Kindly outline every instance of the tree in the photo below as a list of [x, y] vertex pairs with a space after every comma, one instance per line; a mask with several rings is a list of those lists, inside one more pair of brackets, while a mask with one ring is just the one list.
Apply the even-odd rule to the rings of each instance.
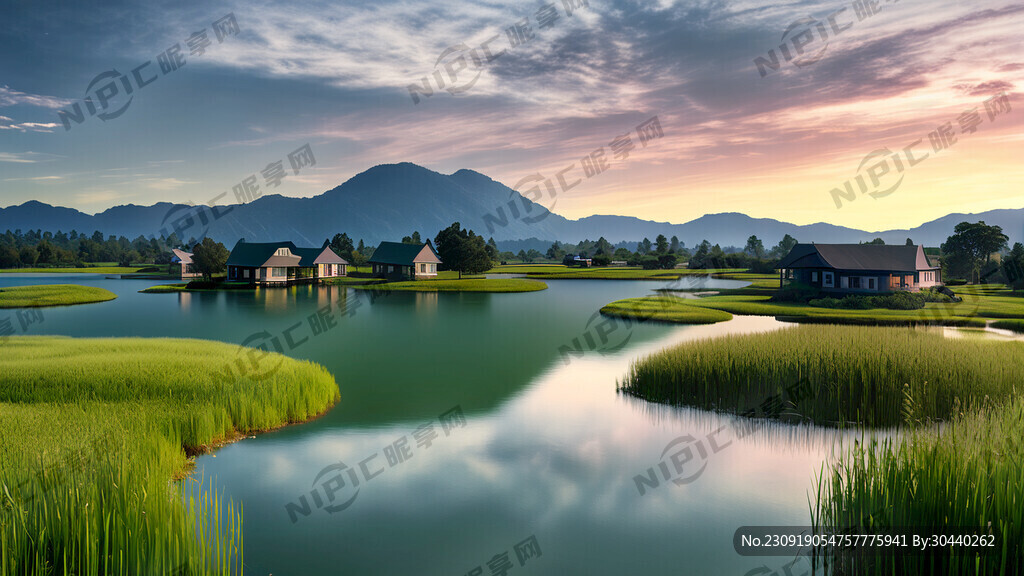
[[987, 226], [982, 220], [976, 223], [962, 222], [954, 227], [954, 232], [941, 247], [944, 258], [943, 263], [952, 274], [969, 274], [972, 283], [984, 263], [988, 263], [991, 258], [991, 254], [1005, 248], [1009, 239], [999, 226]]
[[908, 246], [913, 246], [914, 244], [913, 240], [912, 239], [908, 237], [906, 240], [905, 245]]
[[525, 250], [521, 249], [517, 255], [517, 256], [521, 262], [525, 263], [529, 263], [531, 262], [528, 255]]
[[594, 254], [597, 255], [601, 254], [610, 256], [614, 250], [612, 245], [602, 236], [596, 241], [594, 248]]
[[643, 250], [642, 249], [643, 254], [650, 254], [651, 252], [652, 245], [651, 241], [647, 238], [643, 238], [642, 244]]
[[1019, 289], [1024, 288], [1024, 246], [1018, 241], [1013, 247], [1007, 255], [1002, 259], [1003, 267], [1003, 273], [1007, 283], [1015, 289]]
[[556, 260], [554, 261], [562, 260], [565, 255], [565, 252], [561, 245], [557, 240], [551, 246], [546, 253], [546, 257], [551, 260]]
[[0, 246], [0, 268], [14, 268], [21, 265], [20, 257], [18, 252], [13, 246]]
[[711, 246], [707, 240], [703, 240], [689, 260], [689, 268], [702, 269], [706, 268], [708, 264], [708, 257]]
[[491, 236], [485, 246], [485, 249], [489, 258], [493, 261], [497, 261], [500, 257], [500, 252], [494, 239]]
[[459, 222], [454, 222], [451, 226], [438, 232], [435, 238], [435, 248], [442, 261], [442, 266], [448, 270], [458, 270], [460, 280], [463, 273], [470, 274], [480, 274], [490, 269], [493, 265], [485, 247], [486, 245], [482, 237], [476, 235], [473, 231], [462, 229]]
[[353, 242], [349, 236], [345, 233], [335, 234], [331, 241], [330, 246], [334, 252], [350, 263], [353, 261], [353, 253], [354, 249]]
[[772, 249], [771, 254], [772, 258], [780, 259], [789, 254], [798, 242], [797, 240], [788, 234], [785, 234], [782, 240]]
[[682, 245], [681, 245], [677, 236], [674, 235], [671, 237], [669, 251], [673, 253], [679, 253], [681, 249]]
[[879, 238], [874, 239], [863, 244], [874, 245], [885, 245], [885, 243], [883, 239]]
[[29, 246], [25, 246], [21, 248], [19, 255], [22, 264], [28, 267], [31, 267], [35, 265], [39, 256], [37, 250], [33, 247]]
[[663, 254], [658, 257], [658, 261], [660, 268], [665, 269], [673, 269], [678, 261], [678, 257], [674, 254]]
[[204, 280], [208, 282], [212, 280], [213, 275], [221, 272], [225, 270], [227, 260], [230, 254], [224, 245], [214, 241], [210, 237], [205, 237], [202, 242], [196, 244], [194, 249], [192, 258], [196, 271], [200, 273]]
[[656, 249], [656, 253], [660, 255], [668, 253], [669, 245], [668, 240], [663, 234], [659, 234], [655, 240]]
[[751, 235], [748, 239], [744, 251], [745, 253], [758, 259], [762, 259], [764, 257], [765, 249], [762, 241], [755, 235]]

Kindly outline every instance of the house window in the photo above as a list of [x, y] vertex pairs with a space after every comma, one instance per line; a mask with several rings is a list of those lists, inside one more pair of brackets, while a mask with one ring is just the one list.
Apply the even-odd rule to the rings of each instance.
[[421, 263], [419, 266], [420, 268], [419, 272], [422, 273], [426, 273], [426, 264]]
[[247, 269], [243, 269], [243, 278], [248, 279], [250, 275], [250, 270], [246, 268]]
[[823, 275], [824, 285], [827, 287], [833, 287], [834, 283], [834, 276], [832, 272], [825, 272]]
[[813, 282], [817, 282], [818, 280], [818, 272], [814, 271], [812, 271], [811, 274], [811, 281]]
[[287, 269], [284, 267], [273, 267], [272, 270], [272, 276], [287, 276]]
[[861, 278], [859, 277], [851, 277], [850, 280], [849, 285], [850, 283], [850, 288], [857, 289], [861, 288]]
[[869, 278], [868, 281], [868, 289], [873, 290], [875, 290], [875, 278]]

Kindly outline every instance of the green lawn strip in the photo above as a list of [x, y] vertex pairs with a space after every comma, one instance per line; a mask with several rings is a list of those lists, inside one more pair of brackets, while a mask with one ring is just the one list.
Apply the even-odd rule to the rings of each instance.
[[924, 308], [915, 310], [892, 310], [886, 309], [852, 310], [813, 307], [805, 304], [769, 301], [770, 296], [758, 295], [734, 295], [730, 292], [725, 294], [686, 301], [685, 305], [712, 308], [740, 315], [753, 315], [772, 316], [788, 321], [802, 322], [892, 325], [911, 325], [984, 326], [986, 321], [975, 316], [984, 316], [983, 309], [979, 309], [975, 301], [969, 300], [959, 303], [927, 303]]
[[991, 327], [999, 329], [1009, 330], [1020, 333], [1024, 333], [1024, 320], [1001, 320], [992, 323]]
[[[190, 500], [191, 487], [168, 482], [188, 471], [188, 457], [240, 436], [314, 418], [339, 400], [339, 391], [333, 376], [317, 364], [273, 354], [258, 357], [262, 378], [248, 371], [250, 357], [234, 345], [200, 340], [120, 338], [112, 339], [80, 339], [60, 337], [11, 337], [0, 347], [0, 542], [0, 574], [109, 574], [170, 573], [185, 567], [184, 573], [241, 573], [241, 514], [229, 503]], [[203, 540], [196, 538], [197, 525]]]
[[179, 284], [157, 285], [139, 291], [139, 293], [174, 293], [187, 291], [187, 283], [181, 283]]
[[428, 280], [396, 282], [368, 285], [353, 285], [352, 288], [358, 289], [401, 291], [442, 292], [527, 292], [547, 289], [546, 283], [536, 280], [515, 278], [513, 279], [474, 279], [452, 280]]
[[635, 319], [642, 321], [650, 320], [664, 322], [687, 324], [709, 324], [731, 320], [733, 316], [727, 312], [706, 308], [687, 306], [681, 302], [681, 298], [669, 296], [649, 296], [644, 297], [624, 299], [608, 304], [600, 309], [601, 314], [608, 316]]
[[42, 307], [74, 305], [100, 302], [112, 300], [118, 297], [112, 292], [98, 287], [69, 284], [55, 284], [51, 285], [37, 285], [0, 288], [0, 308]]

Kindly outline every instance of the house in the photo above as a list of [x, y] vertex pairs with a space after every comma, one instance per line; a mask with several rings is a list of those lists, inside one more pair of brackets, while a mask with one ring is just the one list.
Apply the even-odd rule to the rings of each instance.
[[775, 267], [780, 270], [780, 285], [797, 282], [831, 292], [887, 292], [900, 290], [917, 291], [924, 288], [942, 285], [940, 267], [931, 265], [921, 246], [904, 245], [850, 244], [798, 244]]
[[389, 242], [381, 242], [369, 260], [374, 276], [399, 279], [397, 278], [416, 280], [433, 278], [437, 276], [437, 266], [442, 261], [429, 241], [425, 243], [412, 244]]
[[574, 256], [573, 261], [574, 265], [582, 267], [592, 267], [592, 260], [593, 259], [579, 256]]
[[202, 276], [196, 269], [192, 259], [193, 253], [178, 249], [172, 249], [171, 265], [171, 270], [176, 269], [180, 279], [195, 278]]
[[321, 248], [300, 248], [291, 242], [253, 243], [240, 239], [232, 250], [227, 262], [227, 280], [262, 285], [284, 285], [316, 282], [323, 279], [346, 276], [348, 262], [336, 254], [330, 247], [326, 240]]

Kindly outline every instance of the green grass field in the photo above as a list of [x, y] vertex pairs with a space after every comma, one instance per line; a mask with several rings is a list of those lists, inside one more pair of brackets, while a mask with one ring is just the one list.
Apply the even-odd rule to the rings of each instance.
[[409, 291], [432, 292], [496, 292], [500, 293], [537, 291], [546, 289], [547, 285], [543, 281], [519, 278], [509, 279], [465, 279], [459, 280], [426, 280], [399, 282], [392, 282], [370, 285], [353, 285], [354, 289]]
[[[872, 325], [934, 325], [983, 327], [988, 319], [1013, 318], [1024, 319], [1024, 298], [1009, 295], [1009, 291], [1001, 287], [958, 291], [964, 301], [957, 303], [928, 302], [924, 308], [916, 310], [898, 310], [880, 309], [858, 310], [823, 308], [796, 303], [769, 301], [771, 289], [755, 287], [749, 289], [723, 290], [721, 294], [694, 299], [680, 299], [671, 304], [681, 312], [692, 313], [688, 308], [698, 307], [718, 310], [738, 315], [772, 316], [782, 320], [803, 323], [826, 323]], [[623, 301], [613, 302], [610, 306], [620, 306]], [[741, 279], [742, 275], [728, 275]]]
[[102, 288], [69, 284], [59, 284], [57, 285], [41, 285], [0, 288], [0, 308], [49, 307], [93, 303], [112, 300], [118, 297], [114, 293]]
[[608, 316], [627, 318], [632, 318], [642, 321], [648, 320], [686, 324], [710, 324], [731, 320], [733, 316], [727, 312], [712, 309], [680, 305], [680, 297], [666, 296], [648, 296], [650, 297], [633, 298], [620, 300], [607, 305], [600, 309], [601, 314]]
[[495, 266], [485, 274], [525, 274], [529, 277], [541, 279], [567, 279], [656, 280], [669, 281], [683, 275], [694, 275], [743, 273], [740, 269], [694, 270], [682, 268], [667, 270], [645, 270], [638, 267], [597, 267], [587, 268], [569, 267], [559, 264], [534, 264], [530, 265], [513, 265]]
[[241, 510], [212, 498], [200, 501], [191, 498], [191, 478], [182, 485], [168, 481], [187, 474], [189, 457], [237, 437], [309, 419], [325, 411], [340, 398], [334, 377], [319, 365], [216, 342], [176, 339], [78, 339], [62, 337], [10, 337], [0, 353], [0, 533], [0, 571], [1, 575], [102, 574], [239, 574], [242, 560]]

